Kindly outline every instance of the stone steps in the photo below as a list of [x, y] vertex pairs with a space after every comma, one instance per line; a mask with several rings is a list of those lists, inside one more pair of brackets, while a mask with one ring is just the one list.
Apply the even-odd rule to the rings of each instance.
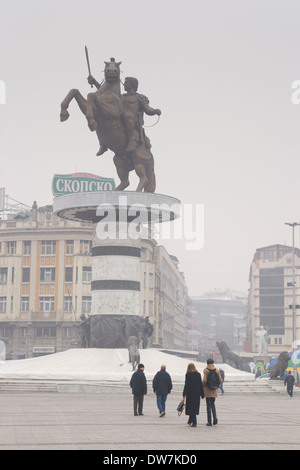
[[53, 382], [34, 380], [20, 380], [0, 379], [0, 392], [12, 392], [16, 391], [29, 392], [57, 392], [57, 383]]
[[[45, 380], [0, 379], [0, 392], [39, 392], [72, 393], [132, 393], [128, 383], [110, 382], [79, 381]], [[286, 388], [282, 381], [273, 381], [269, 380], [267, 381], [233, 382], [229, 381], [224, 383], [224, 393], [254, 394], [261, 393], [286, 393]], [[171, 393], [181, 395], [183, 390], [183, 383], [173, 383], [173, 389]], [[152, 381], [148, 381], [148, 391], [152, 393]], [[300, 387], [294, 387], [294, 393], [300, 393]]]

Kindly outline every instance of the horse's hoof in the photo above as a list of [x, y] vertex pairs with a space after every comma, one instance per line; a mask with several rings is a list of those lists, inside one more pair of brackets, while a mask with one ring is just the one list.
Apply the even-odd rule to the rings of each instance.
[[96, 155], [96, 156], [100, 156], [106, 152], [108, 150], [107, 147], [101, 145], [99, 150]]
[[60, 115], [60, 121], [62, 122], [66, 121], [69, 117], [70, 116], [67, 110], [63, 111], [62, 111]]

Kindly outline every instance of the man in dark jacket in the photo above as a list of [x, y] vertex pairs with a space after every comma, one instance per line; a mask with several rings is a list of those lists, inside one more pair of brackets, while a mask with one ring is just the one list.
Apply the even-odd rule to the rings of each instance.
[[166, 370], [166, 366], [162, 365], [160, 370], [153, 379], [152, 384], [154, 393], [156, 393], [157, 397], [157, 406], [161, 417], [165, 416], [166, 412], [165, 407], [167, 396], [171, 391], [172, 387], [172, 381], [170, 376]]
[[287, 385], [287, 392], [291, 399], [293, 396], [293, 388], [295, 381], [295, 379], [292, 374], [290, 370], [287, 376], [286, 376], [284, 381], [284, 385]]
[[130, 381], [130, 387], [132, 388], [133, 398], [134, 416], [143, 415], [142, 410], [143, 412], [143, 405], [144, 397], [147, 393], [147, 385], [146, 378], [144, 372], [144, 367], [143, 363], [138, 365], [138, 370], [135, 372], [133, 374]]

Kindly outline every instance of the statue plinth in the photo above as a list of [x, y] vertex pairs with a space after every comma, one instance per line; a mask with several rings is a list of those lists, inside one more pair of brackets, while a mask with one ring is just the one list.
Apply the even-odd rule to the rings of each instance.
[[260, 362], [264, 364], [264, 366], [267, 366], [268, 364], [272, 359], [272, 357], [267, 355], [263, 355], [259, 353], [254, 353], [253, 356], [253, 360], [254, 358], [255, 362]]
[[126, 347], [129, 336], [137, 336], [145, 348], [147, 341], [147, 333], [151, 325], [142, 317], [140, 303], [140, 279], [141, 239], [150, 233], [152, 224], [174, 220], [180, 216], [180, 200], [171, 197], [154, 193], [124, 191], [100, 191], [91, 193], [85, 192], [68, 194], [54, 198], [54, 211], [58, 216], [69, 220], [91, 222], [93, 229], [92, 258], [92, 279], [91, 286], [92, 298], [91, 311], [88, 319], [83, 321], [83, 346], [109, 348]]

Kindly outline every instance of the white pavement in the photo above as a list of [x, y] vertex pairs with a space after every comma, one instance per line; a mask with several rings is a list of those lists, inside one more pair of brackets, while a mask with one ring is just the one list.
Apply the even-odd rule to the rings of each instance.
[[[197, 469], [207, 457], [202, 450], [300, 450], [300, 436], [299, 395], [290, 400], [287, 394], [226, 394], [216, 400], [218, 426], [206, 427], [206, 401], [201, 399], [200, 412], [197, 429], [187, 426], [187, 418], [183, 413], [179, 418], [176, 409], [182, 394], [172, 391], [167, 400], [167, 415], [163, 418], [159, 418], [155, 396], [150, 389], [144, 400], [143, 416], [133, 417], [133, 402], [130, 387], [126, 393], [80, 394], [1, 392], [0, 435], [0, 450], [95, 450], [99, 452], [88, 455], [89, 464], [102, 464], [104, 456], [117, 455], [126, 455], [126, 451], [147, 463], [147, 449], [151, 454], [165, 452], [178, 455], [191, 451], [197, 455]], [[52, 454], [55, 460], [53, 464], [57, 466], [57, 454], [49, 453], [46, 458], [49, 464]], [[252, 455], [252, 464], [256, 456]], [[75, 468], [79, 463], [74, 461]], [[13, 456], [20, 457], [14, 452]]]

